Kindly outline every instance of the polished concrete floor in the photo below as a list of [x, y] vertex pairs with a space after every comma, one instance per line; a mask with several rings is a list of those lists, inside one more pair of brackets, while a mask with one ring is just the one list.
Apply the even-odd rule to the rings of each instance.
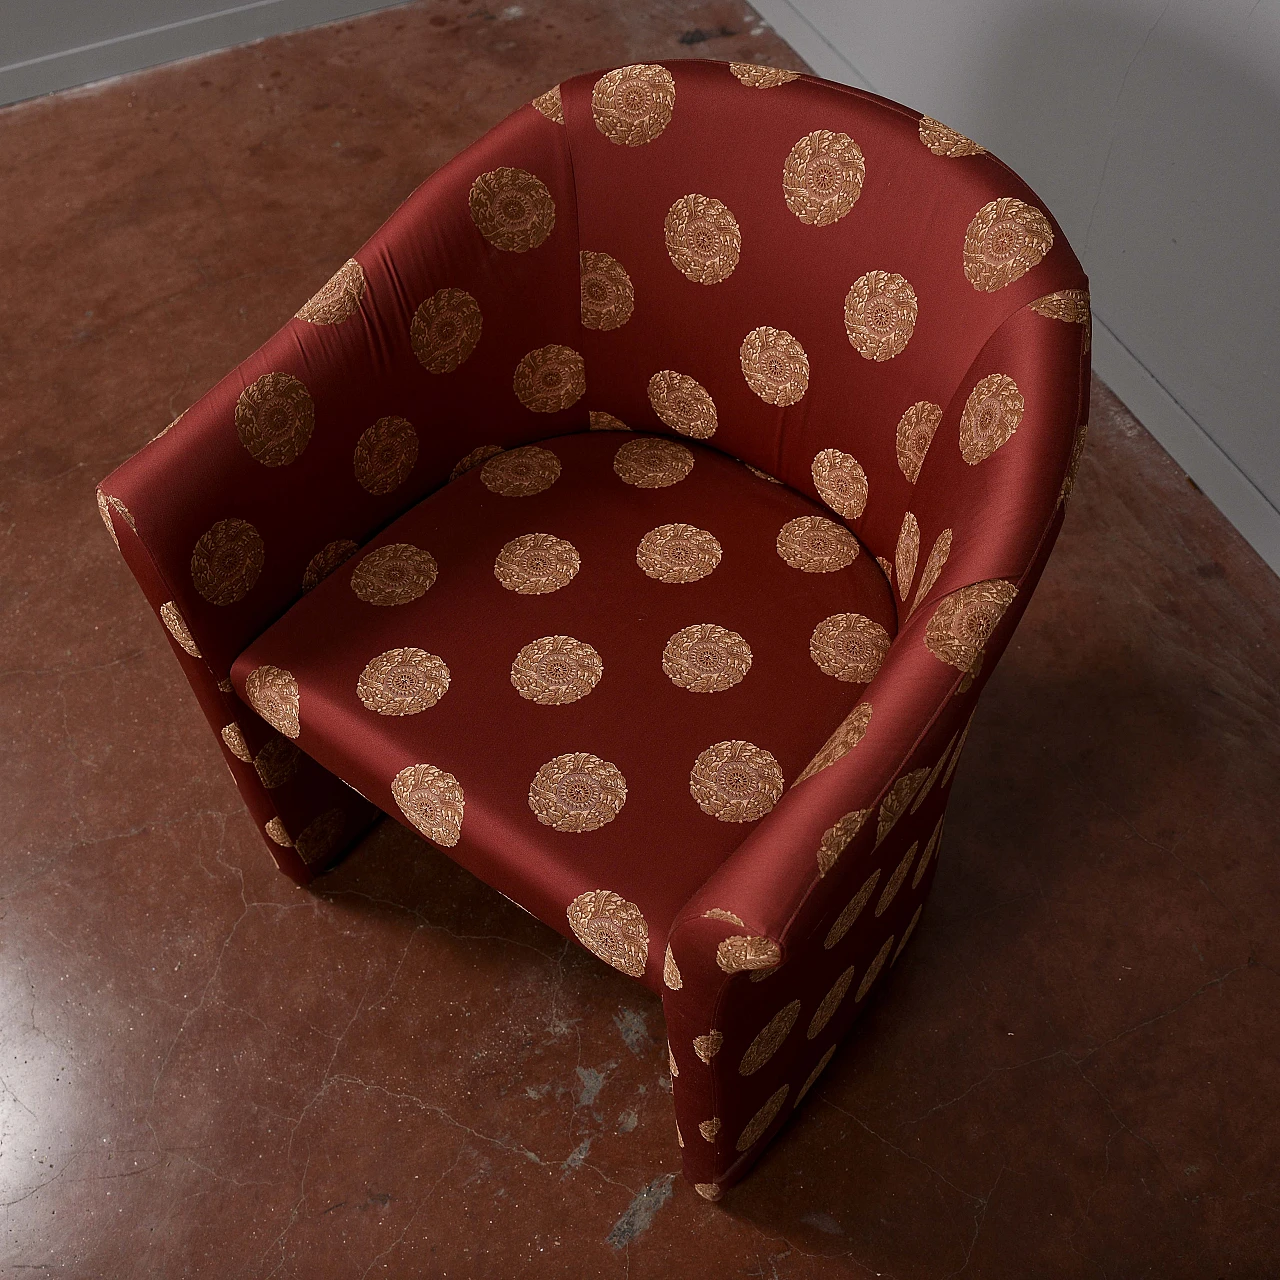
[[565, 75], [605, 64], [693, 54], [798, 64], [740, 5], [572, 0], [507, 8], [427, 0], [420, 4], [0, 111], [0, 1085], [0, 1275], [95, 1277], [821, 1277], [1265, 1277], [1280, 1269], [1280, 869], [1280, 584], [1104, 387], [1095, 387], [1092, 439], [1057, 553], [979, 713], [959, 772], [936, 889], [917, 936], [803, 1110], [746, 1183], [712, 1207], [679, 1179], [658, 1000], [559, 938], [389, 822], [310, 893], [275, 874], [161, 632], [97, 519], [94, 484], [281, 324], [422, 177], [519, 103]]

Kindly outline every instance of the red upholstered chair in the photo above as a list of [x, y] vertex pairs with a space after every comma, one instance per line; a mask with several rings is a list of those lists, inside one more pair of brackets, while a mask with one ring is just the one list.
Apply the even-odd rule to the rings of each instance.
[[762, 67], [687, 61], [623, 68], [566, 82], [516, 113], [426, 182], [286, 326], [101, 486], [102, 515], [163, 624], [280, 868], [303, 883], [341, 857], [382, 811], [413, 826], [478, 876], [663, 997], [685, 1173], [710, 1200], [741, 1176], [819, 1076], [874, 984], [914, 931], [937, 861], [946, 799], [975, 701], [1047, 561], [1082, 447], [1089, 372], [1087, 280], [1056, 224], [1014, 173], [945, 125], [859, 91]]

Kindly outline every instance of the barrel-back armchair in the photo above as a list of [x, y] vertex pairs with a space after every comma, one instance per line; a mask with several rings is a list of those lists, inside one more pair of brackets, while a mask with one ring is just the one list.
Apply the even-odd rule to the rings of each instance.
[[1033, 590], [1057, 534], [1083, 445], [1089, 374], [1088, 284], [1058, 225], [1021, 180], [969, 138], [897, 104], [811, 77], [752, 65], [686, 61], [618, 68], [553, 87], [430, 177], [277, 334], [101, 484], [104, 521], [161, 620], [271, 855], [300, 884], [342, 859], [381, 812], [411, 826], [476, 875], [663, 998], [676, 1122], [686, 1176], [710, 1200], [739, 1179], [811, 1088], [876, 984], [915, 931], [939, 858], [945, 806], [977, 698]]

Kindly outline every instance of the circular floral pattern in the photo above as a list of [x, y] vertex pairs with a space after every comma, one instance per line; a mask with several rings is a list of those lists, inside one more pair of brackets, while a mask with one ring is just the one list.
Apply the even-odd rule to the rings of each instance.
[[855, 1000], [861, 1002], [866, 996], [881, 970], [893, 946], [894, 938], [892, 934], [881, 947], [861, 981], [855, 995]]
[[660, 526], [647, 533], [638, 545], [636, 555], [637, 564], [647, 576], [658, 581], [672, 584], [693, 582], [704, 578], [716, 568], [722, 558], [722, 546], [710, 532], [685, 523], [673, 523]]
[[1010, 581], [995, 579], [966, 586], [944, 597], [926, 625], [925, 644], [936, 657], [961, 671], [970, 671], [1018, 591]]
[[920, 141], [935, 155], [952, 158], [985, 154], [985, 149], [962, 134], [931, 117], [924, 116], [919, 121], [918, 130]]
[[330, 325], [342, 323], [357, 311], [366, 288], [366, 279], [361, 265], [355, 259], [348, 259], [326, 283], [296, 314], [296, 318], [309, 323]]
[[666, 216], [664, 226], [666, 247], [673, 265], [691, 281], [708, 285], [722, 282], [732, 273], [738, 262], [742, 244], [740, 228], [732, 212], [719, 200], [692, 192], [673, 202]]
[[917, 564], [920, 547], [920, 532], [918, 522], [914, 514], [908, 510], [904, 515], [895, 552], [895, 570], [897, 575], [899, 595], [904, 604], [908, 596]]
[[303, 575], [302, 588], [304, 592], [314, 589], [318, 584], [349, 559], [358, 549], [358, 545], [354, 540], [341, 539], [330, 542], [314, 555], [307, 565]]
[[1015, 281], [1039, 263], [1049, 251], [1054, 241], [1052, 227], [1042, 211], [1017, 199], [1006, 197], [987, 203], [974, 217], [967, 228], [963, 252], [964, 274], [976, 290], [993, 292]]
[[670, 637], [664, 649], [662, 663], [664, 673], [677, 686], [696, 693], [724, 691], [740, 683], [752, 665], [752, 653], [748, 644], [737, 632], [709, 623], [687, 626]]
[[724, 939], [718, 944], [716, 956], [718, 968], [729, 974], [744, 972], [758, 972], [775, 969], [781, 963], [781, 949], [775, 941], [766, 937], [737, 935]]
[[738, 1153], [744, 1153], [761, 1138], [780, 1112], [790, 1089], [790, 1084], [783, 1084], [774, 1092], [742, 1131], [735, 1146]]
[[276, 735], [265, 744], [254, 759], [254, 767], [264, 788], [273, 790], [283, 785], [291, 779], [301, 763], [302, 754], [292, 741]]
[[1088, 424], [1086, 421], [1078, 426], [1074, 436], [1072, 450], [1059, 495], [1059, 502], [1066, 502], [1070, 497], [1077, 480], [1087, 438]]
[[854, 457], [835, 448], [828, 448], [817, 452], [811, 465], [811, 472], [817, 492], [830, 508], [846, 518], [859, 518], [865, 509], [869, 494], [869, 488], [866, 473]]
[[878, 867], [867, 879], [834, 921], [823, 943], [824, 949], [830, 950], [842, 940], [865, 908], [881, 876], [881, 871]]
[[910, 846], [890, 877], [876, 904], [874, 915], [878, 918], [883, 915], [893, 901], [911, 869], [917, 853], [918, 843], [914, 841]]
[[824, 573], [838, 571], [851, 565], [859, 554], [859, 546], [855, 537], [845, 526], [823, 517], [803, 516], [792, 519], [782, 526], [776, 541], [777, 554], [791, 567], [810, 573]]
[[926, 455], [943, 414], [941, 406], [923, 400], [910, 406], [901, 417], [896, 430], [896, 450], [898, 464], [905, 478], [914, 485], [917, 481]]
[[647, 960], [648, 932], [644, 917], [637, 906], [607, 889], [595, 889], [579, 895], [567, 907], [567, 918], [573, 932], [585, 948], [612, 966], [633, 977], [643, 977]]
[[481, 445], [472, 450], [455, 465], [450, 474], [450, 481], [456, 480], [462, 475], [479, 466], [488, 459], [504, 451], [501, 445]]
[[410, 325], [410, 342], [415, 355], [426, 371], [437, 374], [452, 372], [468, 358], [478, 343], [482, 329], [482, 317], [479, 306], [474, 297], [464, 290], [456, 288], [442, 288], [430, 296], [417, 309]]
[[559, 756], [543, 765], [532, 780], [528, 795], [528, 805], [542, 824], [561, 832], [582, 833], [595, 830], [614, 820], [625, 804], [627, 793], [625, 778], [617, 766], [591, 753], [575, 752]]
[[740, 363], [745, 380], [753, 392], [768, 404], [787, 407], [797, 402], [806, 394], [809, 378], [809, 362], [803, 347], [788, 331], [761, 325], [748, 333], [740, 346]]
[[337, 850], [345, 829], [345, 819], [341, 810], [334, 808], [323, 813], [311, 821], [299, 834], [293, 844], [305, 864], [312, 866], [325, 861]]
[[118, 550], [120, 549], [119, 539], [113, 522], [112, 513], [114, 511], [122, 516], [131, 529], [137, 530], [133, 519], [124, 504], [117, 498], [104, 494], [100, 488], [96, 493], [97, 505], [103, 522]]
[[668, 989], [679, 990], [683, 988], [683, 981], [670, 944], [665, 948], [663, 968], [663, 982]]
[[799, 72], [747, 63], [731, 62], [729, 66], [732, 73], [742, 84], [752, 88], [765, 89], [779, 86], [797, 79]]
[[929, 776], [930, 770], [927, 766], [904, 773], [894, 781], [880, 807], [877, 824], [876, 845], [880, 844], [907, 809]]
[[264, 827], [265, 833], [278, 845], [284, 847], [292, 847], [293, 843], [279, 816], [268, 821]]
[[801, 1001], [795, 999], [778, 1011], [753, 1040], [745, 1052], [738, 1068], [739, 1075], [745, 1077], [752, 1075], [767, 1063], [776, 1053], [796, 1023], [801, 1009]]
[[452, 848], [459, 841], [465, 806], [464, 791], [452, 774], [428, 764], [417, 764], [401, 769], [392, 782], [392, 795], [401, 811], [414, 827], [435, 844]]
[[796, 783], [804, 781], [836, 763], [857, 745], [865, 735], [872, 717], [872, 705], [864, 702], [859, 704], [849, 713], [798, 777]]
[[551, 413], [570, 408], [586, 391], [584, 360], [573, 348], [558, 344], [550, 344], [526, 353], [517, 366], [513, 379], [513, 389], [520, 402], [532, 412]]
[[913, 611], [928, 594], [936, 583], [949, 556], [953, 534], [950, 528], [943, 530], [938, 536], [930, 552], [920, 578], [912, 608]]
[[573, 637], [564, 635], [544, 636], [524, 646], [514, 660], [510, 673], [511, 683], [523, 699], [542, 705], [567, 705], [584, 697], [595, 688], [603, 674], [603, 663], [598, 653], [592, 646]]
[[648, 383], [648, 398], [655, 413], [666, 426], [683, 435], [697, 439], [707, 439], [715, 433], [718, 423], [716, 408], [711, 396], [702, 385], [690, 376], [670, 370], [663, 370], [653, 374]]
[[299, 716], [300, 712], [299, 686], [295, 677], [289, 671], [270, 664], [262, 664], [250, 672], [245, 682], [246, 698], [255, 711], [271, 726], [291, 740], [300, 736]]
[[354, 451], [353, 465], [356, 479], [365, 490], [374, 495], [384, 495], [391, 492], [407, 479], [417, 461], [418, 439], [412, 424], [402, 417], [388, 416], [379, 419], [360, 436]]
[[1013, 436], [1021, 422], [1025, 408], [1025, 401], [1014, 379], [999, 373], [986, 376], [977, 383], [967, 398], [960, 420], [960, 449], [965, 461], [975, 466], [990, 456]]
[[664, 488], [675, 484], [687, 477], [694, 465], [694, 455], [688, 448], [675, 442], [651, 437], [644, 437], [624, 443], [616, 452], [613, 464], [614, 471], [624, 482], [640, 488]]
[[694, 1037], [692, 1042], [696, 1054], [703, 1063], [708, 1064], [723, 1045], [723, 1033], [714, 1030], [706, 1034]]
[[495, 561], [494, 574], [505, 589], [523, 595], [537, 595], [551, 593], [567, 585], [577, 573], [581, 563], [580, 555], [571, 543], [547, 533], [532, 533], [515, 538], [503, 546]]
[[593, 431], [631, 431], [630, 427], [615, 416], [606, 412], [591, 410], [589, 414], [589, 429]]
[[592, 95], [592, 114], [597, 129], [612, 142], [619, 145], [636, 146], [651, 142], [661, 134], [671, 120], [676, 96], [676, 87], [672, 75], [665, 67], [655, 64], [635, 64], [614, 69], [601, 76], [594, 85]]
[[261, 536], [253, 525], [241, 519], [231, 518], [216, 522], [197, 542], [193, 550], [191, 561], [192, 580], [200, 595], [214, 605], [224, 606], [234, 604], [248, 594], [260, 575], [265, 559], [265, 548]]
[[932, 858], [939, 846], [945, 816], [940, 817], [927, 843], [923, 854], [912, 879], [912, 888], [914, 889], [918, 887], [926, 872]]
[[221, 731], [221, 736], [228, 749], [236, 758], [246, 763], [252, 763], [253, 755], [244, 737], [243, 732], [238, 723], [233, 722], [223, 727]]
[[502, 496], [521, 497], [535, 495], [551, 487], [559, 477], [561, 468], [558, 456], [552, 451], [536, 446], [526, 446], [498, 452], [483, 463], [480, 479], [487, 489]]
[[265, 466], [276, 467], [292, 463], [306, 448], [314, 428], [314, 404], [306, 387], [298, 378], [286, 373], [269, 373], [261, 376], [242, 391], [235, 406], [234, 419], [239, 440], [252, 457]]
[[1069, 323], [1088, 324], [1091, 318], [1089, 293], [1085, 290], [1069, 290], [1052, 293], [1035, 300], [1028, 305], [1041, 316]]
[[856, 613], [842, 613], [828, 617], [818, 624], [811, 635], [810, 657], [824, 673], [842, 681], [854, 683], [868, 683], [877, 674], [890, 647], [890, 637], [884, 628], [869, 618]]
[[434, 584], [438, 573], [436, 561], [428, 551], [407, 543], [385, 545], [365, 555], [353, 571], [350, 584], [353, 592], [361, 600], [372, 605], [393, 606], [408, 603], [419, 598]]
[[192, 658], [200, 658], [202, 654], [181, 614], [173, 602], [169, 601], [160, 606], [160, 617], [175, 641]]
[[851, 965], [841, 974], [822, 1000], [814, 1013], [806, 1033], [806, 1039], [813, 1040], [825, 1028], [843, 1001], [852, 983], [856, 969]]
[[606, 252], [580, 251], [580, 305], [582, 324], [587, 328], [597, 330], [610, 330], [622, 327], [630, 318], [634, 308], [634, 290], [632, 282], [624, 267]]
[[905, 278], [895, 273], [878, 270], [865, 273], [851, 286], [845, 299], [844, 316], [846, 333], [850, 342], [864, 358], [879, 362], [893, 358], [905, 349], [913, 333], [918, 315], [918, 302], [915, 292]]
[[820, 878], [826, 875], [835, 864], [840, 855], [862, 828], [871, 811], [865, 809], [852, 811], [846, 814], [823, 833], [817, 853], [818, 873]]
[[471, 218], [485, 239], [497, 249], [512, 252], [524, 252], [540, 246], [552, 231], [555, 221], [555, 205], [549, 190], [539, 178], [520, 168], [500, 167], [477, 176], [468, 194]]
[[820, 129], [799, 140], [790, 151], [783, 169], [783, 192], [788, 208], [801, 222], [816, 226], [829, 226], [847, 215], [860, 196], [865, 175], [865, 162], [860, 147], [846, 134]]
[[364, 668], [357, 682], [357, 695], [365, 708], [385, 716], [405, 716], [419, 713], [435, 705], [446, 693], [450, 684], [450, 671], [442, 659], [420, 648], [402, 647], [386, 651], [373, 658]]
[[550, 121], [563, 125], [565, 124], [560, 85], [557, 84], [531, 101], [531, 105]]
[[690, 792], [702, 811], [722, 822], [744, 822], [756, 820], [770, 811], [782, 794], [785, 782], [780, 766], [771, 753], [749, 742], [734, 740], [714, 744], [699, 755], [691, 772]]

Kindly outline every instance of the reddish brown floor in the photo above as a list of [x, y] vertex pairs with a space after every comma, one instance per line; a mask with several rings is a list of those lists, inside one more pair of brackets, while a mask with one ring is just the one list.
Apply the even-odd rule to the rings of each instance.
[[1092, 442], [1057, 554], [979, 713], [956, 787], [937, 889], [913, 943], [802, 1112], [746, 1183], [712, 1207], [679, 1180], [658, 1000], [557, 937], [391, 823], [309, 894], [274, 873], [160, 631], [98, 521], [93, 485], [277, 327], [423, 176], [515, 106], [564, 75], [606, 64], [691, 53], [796, 63], [739, 5], [575, 0], [498, 10], [431, 1], [0, 112], [0, 353], [0, 1221], [0, 1274], [111, 1277], [605, 1276], [1264, 1277], [1280, 1260], [1277, 796], [1280, 792], [1280, 585], [1106, 389], [1096, 388]]

